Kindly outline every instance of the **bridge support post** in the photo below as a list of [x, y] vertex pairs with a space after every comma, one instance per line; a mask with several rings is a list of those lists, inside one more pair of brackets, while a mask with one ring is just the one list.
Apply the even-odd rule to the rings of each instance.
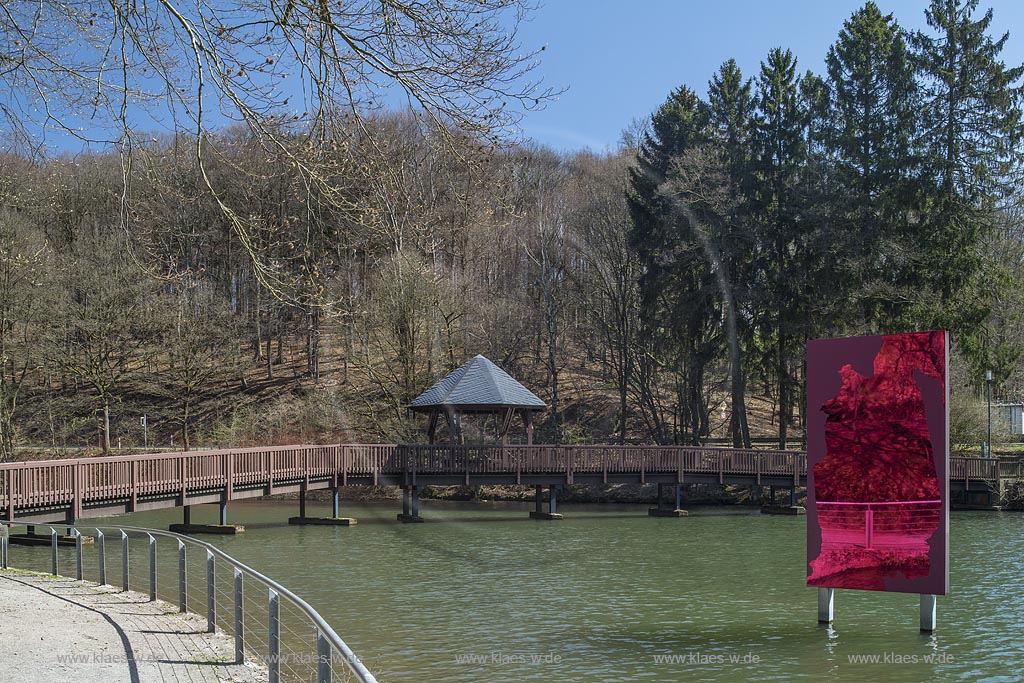
[[183, 524], [169, 524], [169, 530], [173, 532], [191, 535], [198, 534], [208, 534], [233, 535], [245, 532], [244, 525], [227, 525], [227, 499], [223, 496], [218, 505], [218, 524], [192, 524], [191, 519], [191, 505], [183, 505]]
[[834, 588], [818, 588], [818, 624], [831, 624], [834, 620]]
[[937, 596], [926, 594], [920, 594], [920, 631], [923, 633], [932, 633], [936, 627], [936, 614]]
[[790, 490], [790, 503], [789, 503], [791, 507], [795, 507], [797, 504], [797, 490], [794, 485]]
[[339, 517], [339, 487], [332, 487], [332, 512], [331, 516], [326, 518], [320, 517], [309, 517], [306, 515], [305, 494], [305, 487], [303, 487], [300, 496], [300, 516], [289, 518], [289, 524], [294, 525], [315, 525], [338, 526], [351, 526], [357, 524], [357, 519], [344, 517]]
[[648, 515], [654, 517], [684, 517], [688, 515], [688, 511], [681, 509], [681, 500], [682, 496], [680, 483], [675, 483], [675, 504], [674, 508], [670, 509], [664, 505], [663, 483], [657, 483], [657, 496], [656, 507], [648, 509]]
[[557, 491], [558, 485], [553, 484], [549, 486], [549, 497], [548, 512], [544, 512], [542, 504], [543, 500], [543, 488], [540, 484], [535, 486], [535, 510], [530, 513], [530, 519], [551, 520], [563, 519], [563, 515], [557, 513]]
[[419, 490], [417, 486], [403, 486], [402, 490], [403, 512], [397, 516], [398, 521], [405, 523], [420, 523], [424, 521], [419, 515]]

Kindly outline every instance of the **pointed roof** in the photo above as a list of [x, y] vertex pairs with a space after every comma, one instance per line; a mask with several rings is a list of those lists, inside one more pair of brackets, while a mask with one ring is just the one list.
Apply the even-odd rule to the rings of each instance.
[[491, 410], [506, 408], [542, 410], [547, 407], [544, 402], [483, 355], [477, 355], [433, 385], [410, 403], [407, 408], [425, 413], [444, 406], [450, 406], [464, 411]]

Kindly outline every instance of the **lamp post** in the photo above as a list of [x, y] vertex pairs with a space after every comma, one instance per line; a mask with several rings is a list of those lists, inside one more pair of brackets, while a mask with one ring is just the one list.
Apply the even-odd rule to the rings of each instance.
[[991, 386], [993, 378], [993, 374], [991, 370], [987, 370], [985, 375], [986, 385], [987, 410], [988, 414], [987, 439], [986, 445], [987, 455], [991, 458], [992, 450], [992, 434], [991, 391]]

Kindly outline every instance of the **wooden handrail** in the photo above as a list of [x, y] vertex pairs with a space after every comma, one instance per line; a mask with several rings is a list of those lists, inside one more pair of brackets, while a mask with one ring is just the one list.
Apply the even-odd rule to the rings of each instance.
[[[77, 519], [85, 502], [126, 499], [134, 510], [140, 496], [175, 496], [180, 504], [196, 493], [222, 492], [228, 501], [240, 487], [265, 486], [268, 493], [284, 484], [330, 481], [332, 486], [349, 485], [353, 476], [360, 483], [379, 483], [380, 476], [414, 485], [424, 477], [444, 475], [470, 483], [493, 476], [510, 476], [521, 482], [524, 476], [562, 477], [569, 484], [584, 476], [638, 475], [643, 482], [654, 476], [670, 475], [680, 483], [690, 474], [711, 476], [722, 482], [734, 476], [787, 478], [797, 485], [806, 474], [806, 452], [697, 446], [517, 445], [455, 445], [331, 444], [242, 448], [8, 463], [0, 463], [0, 505], [9, 517], [17, 509], [68, 506]], [[950, 457], [950, 478], [956, 481], [995, 481], [1022, 476], [1022, 463], [991, 458]]]

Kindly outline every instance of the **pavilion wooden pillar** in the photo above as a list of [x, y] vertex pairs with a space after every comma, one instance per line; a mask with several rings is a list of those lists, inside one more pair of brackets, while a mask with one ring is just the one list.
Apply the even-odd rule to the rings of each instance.
[[449, 444], [451, 446], [457, 445], [461, 440], [461, 424], [459, 411], [446, 405], [443, 409], [448, 432]]
[[520, 411], [526, 428], [527, 440], [527, 445], [532, 445], [533, 443], [534, 428], [533, 421], [533, 411], [525, 409]]
[[508, 431], [512, 422], [513, 411], [511, 408], [507, 408], [501, 413], [500, 434], [500, 439], [502, 446], [508, 446]]
[[436, 440], [436, 430], [438, 422], [438, 411], [431, 412], [429, 417], [428, 434], [428, 444], [434, 444]]

